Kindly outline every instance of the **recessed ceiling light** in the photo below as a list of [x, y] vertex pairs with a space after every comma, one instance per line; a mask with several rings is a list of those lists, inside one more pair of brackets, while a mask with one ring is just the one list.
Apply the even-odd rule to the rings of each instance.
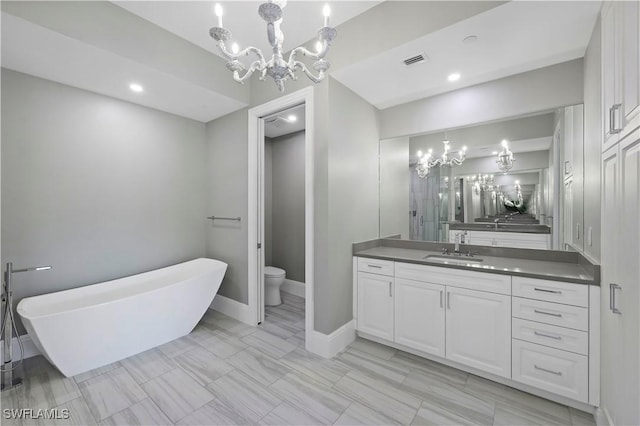
[[129, 86], [130, 90], [131, 90], [138, 93], [143, 92], [144, 89], [143, 88], [140, 84], [135, 83], [131, 83]]
[[452, 73], [447, 77], [449, 82], [454, 82], [460, 79], [461, 76], [460, 73]]
[[297, 116], [293, 115], [289, 115], [287, 118], [289, 122], [296, 122], [297, 120]]
[[496, 151], [492, 151], [492, 155], [496, 155], [499, 153]]
[[468, 36], [467, 36], [463, 39], [463, 43], [468, 44], [476, 42], [478, 38], [476, 35], [470, 35]]

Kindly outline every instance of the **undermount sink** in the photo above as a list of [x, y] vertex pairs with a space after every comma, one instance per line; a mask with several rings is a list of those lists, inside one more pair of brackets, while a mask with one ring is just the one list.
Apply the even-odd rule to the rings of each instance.
[[475, 264], [483, 262], [483, 259], [470, 257], [466, 256], [444, 255], [428, 255], [422, 258], [431, 261], [436, 261], [445, 263], [466, 265], [464, 264]]

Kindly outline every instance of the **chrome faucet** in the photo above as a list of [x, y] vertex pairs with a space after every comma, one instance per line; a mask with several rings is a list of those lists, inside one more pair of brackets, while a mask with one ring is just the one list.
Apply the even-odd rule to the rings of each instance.
[[496, 218], [494, 221], [495, 225], [495, 229], [497, 230], [498, 229], [499, 219], [500, 218]]
[[460, 244], [461, 234], [456, 232], [454, 242], [455, 243], [454, 250], [454, 254], [458, 256], [460, 255]]

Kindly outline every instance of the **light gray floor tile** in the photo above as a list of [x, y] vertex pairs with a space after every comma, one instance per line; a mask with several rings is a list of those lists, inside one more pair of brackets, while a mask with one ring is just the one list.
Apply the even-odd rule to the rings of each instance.
[[188, 336], [188, 338], [197, 343], [197, 342], [205, 340], [214, 336], [215, 335], [215, 331], [202, 325], [203, 324], [198, 324], [192, 331]]
[[97, 424], [96, 420], [90, 410], [84, 398], [80, 397], [61, 405], [55, 408], [60, 412], [63, 410], [67, 410], [69, 417], [66, 419], [57, 419], [47, 421], [47, 425], [62, 426], [88, 426]]
[[199, 340], [197, 343], [220, 358], [225, 359], [247, 348], [249, 346], [244, 343], [237, 337], [226, 333], [220, 330], [215, 330], [211, 336], [203, 340]]
[[102, 420], [140, 401], [146, 397], [145, 393], [123, 367], [120, 367], [82, 382], [78, 385], [83, 396], [94, 417], [98, 420]]
[[561, 420], [556, 417], [540, 411], [524, 410], [521, 409], [517, 406], [510, 405], [498, 402], [496, 404], [494, 419], [494, 425], [499, 426], [528, 425], [541, 425], [553, 425], [564, 426], [572, 424], [570, 419]]
[[214, 399], [214, 396], [184, 371], [178, 368], [175, 369], [147, 382], [142, 385], [146, 392], [153, 401], [169, 418], [172, 422], [176, 422]]
[[197, 347], [196, 343], [188, 336], [184, 336], [174, 340], [162, 345], [157, 348], [161, 352], [168, 358], [172, 358]]
[[275, 335], [284, 339], [287, 339], [293, 336], [293, 335], [300, 330], [292, 330], [284, 324], [280, 324], [275, 321], [269, 321], [269, 317], [258, 327], [271, 334]]
[[399, 423], [385, 416], [371, 408], [367, 407], [354, 401], [338, 419], [334, 424], [337, 425], [394, 425]]
[[181, 420], [176, 425], [190, 425], [194, 426], [211, 425], [246, 425], [255, 424], [249, 419], [244, 417], [233, 409], [233, 407], [229, 406], [217, 399], [215, 399]]
[[[548, 424], [561, 424], [566, 425], [571, 423], [569, 411], [568, 407], [518, 390], [474, 375], [469, 375], [464, 391], [479, 398], [496, 404], [496, 412], [494, 421], [504, 421], [501, 419], [508, 418], [512, 414], [520, 415], [524, 419], [543, 419]], [[502, 415], [498, 416], [498, 405], [502, 405], [501, 414]], [[510, 407], [505, 413], [504, 407]]]
[[144, 383], [163, 374], [176, 368], [175, 362], [162, 354], [158, 349], [155, 348], [120, 361], [121, 363], [138, 383]]
[[326, 359], [306, 351], [300, 347], [283, 356], [279, 361], [283, 364], [318, 381], [323, 383], [328, 386], [331, 386], [350, 371], [350, 367], [343, 363], [337, 359]]
[[269, 387], [290, 404], [307, 413], [319, 419], [324, 423], [332, 423], [337, 420], [347, 407], [351, 404], [351, 400], [341, 395], [319, 382], [313, 380], [307, 376], [297, 373], [290, 373]]
[[208, 310], [213, 314], [207, 315], [201, 320], [200, 324], [214, 330], [221, 330], [238, 337], [245, 336], [254, 332], [258, 328], [250, 326], [227, 316], [216, 311]]
[[34, 376], [28, 376], [24, 378], [22, 385], [6, 392], [7, 396], [5, 397], [3, 392], [3, 407], [5, 407], [4, 403], [8, 401], [7, 407], [11, 404], [11, 408], [49, 409], [73, 400], [81, 396], [79, 388], [73, 379], [65, 377], [59, 372], [51, 368], [47, 372]]
[[493, 421], [495, 405], [494, 403], [465, 392], [458, 387], [452, 386], [435, 379], [431, 376], [415, 370], [405, 379], [400, 388], [424, 400], [422, 407], [422, 418], [441, 418], [462, 419], [461, 422], [472, 423], [480, 425], [491, 425]]
[[357, 350], [361, 352], [364, 352], [382, 359], [387, 360], [391, 359], [392, 356], [398, 352], [396, 349], [371, 341], [364, 339], [358, 337], [358, 338], [347, 347], [347, 351], [353, 350]]
[[[435, 426], [446, 425], [450, 425], [454, 426], [459, 425], [474, 425], [474, 423], [469, 421], [469, 420], [448, 411], [444, 411], [437, 409], [434, 410], [432, 406], [421, 406], [411, 424], [414, 425], [431, 425]], [[511, 426], [516, 426], [515, 424]]]
[[294, 345], [281, 338], [271, 334], [263, 330], [259, 329], [252, 334], [245, 336], [241, 339], [243, 342], [263, 352], [272, 357], [277, 359], [294, 350], [297, 346]]
[[385, 360], [365, 352], [360, 351], [356, 349], [352, 349], [339, 355], [339, 360], [350, 367], [377, 378], [381, 380], [387, 380], [396, 383], [401, 383], [407, 376], [409, 369], [400, 365], [395, 365]]
[[366, 375], [360, 372], [352, 371], [335, 384], [334, 388], [353, 400], [358, 402], [363, 405], [370, 407], [374, 407], [377, 411], [399, 423], [407, 424], [411, 422], [422, 402], [423, 401], [410, 394], [394, 386], [388, 382], [381, 381]]
[[263, 418], [260, 422], [260, 424], [277, 426], [282, 425], [319, 425], [323, 424], [323, 421], [298, 408], [286, 403], [281, 404]]
[[301, 331], [290, 337], [290, 338], [286, 339], [286, 341], [299, 347], [303, 349], [305, 348], [305, 340], [306, 342], [305, 335], [305, 331]]
[[232, 370], [234, 367], [205, 349], [198, 346], [198, 347], [183, 353], [175, 357], [174, 361], [194, 379], [203, 386], [208, 384]]
[[263, 385], [268, 386], [292, 370], [282, 363], [263, 353], [253, 348], [247, 348], [247, 349], [234, 355], [228, 359], [228, 363], [251, 377]]
[[388, 361], [393, 365], [399, 365], [409, 369], [412, 373], [416, 371], [428, 376], [430, 380], [450, 385], [462, 389], [465, 387], [469, 374], [461, 370], [456, 369], [434, 361], [401, 351], [397, 351]]
[[121, 367], [120, 362], [115, 362], [89, 371], [84, 373], [73, 376], [73, 379], [78, 383], [105, 373], [106, 372], [113, 370], [117, 368]]
[[135, 404], [130, 407], [111, 416], [101, 422], [100, 425], [108, 425], [119, 426], [126, 425], [130, 426], [139, 425], [174, 425], [169, 419], [154, 403], [151, 399], [146, 398], [140, 402]]
[[569, 407], [571, 422], [572, 426], [595, 426], [596, 424], [593, 414], [582, 411]]
[[227, 406], [231, 407], [240, 415], [256, 423], [283, 401], [269, 389], [238, 370], [235, 370], [209, 384], [207, 387], [217, 398]]

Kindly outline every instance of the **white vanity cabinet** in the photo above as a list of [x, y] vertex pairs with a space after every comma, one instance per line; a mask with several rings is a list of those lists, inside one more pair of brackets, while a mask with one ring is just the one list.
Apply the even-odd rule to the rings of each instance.
[[[395, 262], [394, 277], [375, 275], [363, 271], [367, 266], [358, 260], [357, 305], [356, 327], [359, 332], [376, 337], [504, 377], [511, 377], [510, 351], [511, 325], [511, 277], [502, 275]], [[388, 313], [388, 303], [393, 303], [393, 314]]]
[[446, 298], [446, 358], [485, 371], [504, 377], [510, 378], [511, 357], [509, 339], [511, 332], [510, 322], [511, 318], [510, 296], [482, 291], [478, 291], [448, 286]]
[[400, 278], [395, 279], [395, 299], [394, 303], [395, 329], [395, 342], [438, 356], [445, 357], [445, 286], [437, 284], [422, 282]]
[[354, 314], [358, 335], [369, 338], [477, 374], [486, 373], [486, 377], [501, 380], [527, 391], [542, 391], [542, 396], [554, 395], [597, 406], [599, 399], [599, 349], [597, 324], [599, 312], [599, 288], [587, 285], [420, 264], [354, 257]]
[[393, 266], [394, 262], [374, 259], [366, 259], [360, 258], [358, 262], [358, 296], [357, 300], [358, 322], [358, 329], [373, 336], [393, 341], [394, 333], [394, 308], [393, 295], [394, 287]]

